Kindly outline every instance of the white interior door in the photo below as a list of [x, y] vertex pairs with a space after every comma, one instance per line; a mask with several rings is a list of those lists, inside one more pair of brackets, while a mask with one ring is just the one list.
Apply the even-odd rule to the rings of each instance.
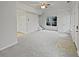
[[28, 27], [27, 29], [28, 25], [27, 16], [25, 12], [26, 11], [18, 10], [17, 13], [17, 32], [21, 32], [26, 33], [28, 32]]
[[32, 14], [33, 13], [28, 13], [28, 32], [35, 32], [33, 31], [37, 30], [38, 24], [38, 15]]
[[71, 34], [74, 42], [75, 42], [77, 48], [78, 54], [79, 52], [79, 27], [78, 29], [79, 25], [79, 7], [78, 2], [73, 2], [73, 7], [71, 17]]
[[79, 52], [79, 34], [78, 36], [79, 32], [79, 28], [78, 30], [79, 24], [79, 7], [78, 2], [75, 2], [74, 15], [74, 21], [75, 25], [74, 30], [75, 34], [74, 32], [75, 36], [74, 34], [75, 39], [74, 40], [77, 47], [78, 54]]
[[24, 16], [17, 16], [17, 32], [21, 32], [26, 33], [27, 31], [27, 20], [26, 16], [22, 15]]

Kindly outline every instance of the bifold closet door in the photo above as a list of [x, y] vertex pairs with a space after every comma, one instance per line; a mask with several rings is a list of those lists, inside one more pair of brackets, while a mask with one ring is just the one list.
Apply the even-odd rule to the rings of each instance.
[[27, 31], [27, 24], [28, 26], [26, 16], [22, 15], [24, 16], [17, 16], [17, 32], [20, 32], [27, 33], [28, 29]]
[[39, 18], [38, 15], [37, 15], [33, 13], [28, 12], [23, 10], [17, 10], [17, 32], [18, 32], [28, 33], [36, 31], [38, 27], [38, 22]]

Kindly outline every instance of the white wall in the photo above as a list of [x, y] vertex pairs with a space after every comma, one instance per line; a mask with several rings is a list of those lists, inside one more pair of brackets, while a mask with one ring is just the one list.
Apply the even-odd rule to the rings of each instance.
[[4, 49], [8, 47], [17, 43], [16, 38], [16, 6], [15, 2], [1, 2], [0, 0], [0, 50]]
[[[40, 16], [40, 22], [39, 20], [40, 25], [41, 25], [46, 28], [48, 28], [46, 25], [45, 21], [46, 21], [47, 16], [57, 16], [57, 26], [56, 27], [52, 27], [53, 31], [54, 30], [58, 29], [58, 31], [63, 32], [61, 31], [65, 32], [69, 30], [70, 26], [70, 14], [68, 13], [69, 12], [64, 9], [57, 9], [53, 8], [55, 9], [51, 8], [46, 10], [43, 12], [45, 13]], [[49, 28], [50, 30], [50, 27]]]

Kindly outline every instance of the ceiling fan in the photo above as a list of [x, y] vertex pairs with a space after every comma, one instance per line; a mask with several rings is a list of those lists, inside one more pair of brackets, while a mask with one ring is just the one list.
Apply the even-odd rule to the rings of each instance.
[[48, 8], [49, 5], [54, 5], [52, 4], [51, 4], [46, 1], [41, 1], [43, 2], [40, 2], [36, 4], [32, 4], [30, 5], [35, 5], [41, 8], [42, 9]]

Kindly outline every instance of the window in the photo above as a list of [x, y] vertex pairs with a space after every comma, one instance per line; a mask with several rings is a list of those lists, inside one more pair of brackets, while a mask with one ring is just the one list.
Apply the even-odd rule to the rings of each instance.
[[46, 25], [49, 26], [57, 26], [57, 16], [50, 16], [48, 17], [47, 17], [46, 21]]

